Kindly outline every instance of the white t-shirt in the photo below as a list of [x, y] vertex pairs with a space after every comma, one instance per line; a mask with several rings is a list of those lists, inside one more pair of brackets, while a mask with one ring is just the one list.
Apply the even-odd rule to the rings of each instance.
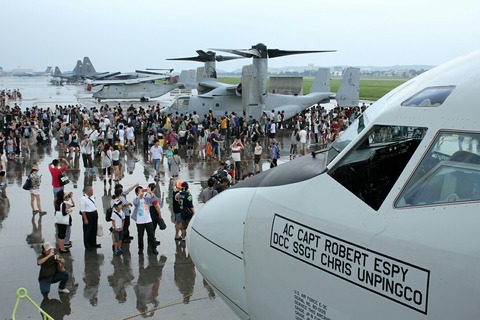
[[303, 129], [299, 131], [300, 141], [302, 143], [306, 143], [307, 141], [307, 133], [305, 129]]
[[[152, 219], [149, 210], [149, 205], [145, 200], [145, 198], [141, 199], [138, 198], [134, 199], [134, 204], [136, 208], [137, 212], [137, 216], [136, 221], [137, 224], [144, 224], [152, 222]], [[138, 207], [136, 204], [138, 201]]]
[[112, 226], [114, 225], [113, 223], [115, 222], [116, 229], [121, 228], [122, 224], [122, 220], [125, 219], [125, 215], [122, 209], [117, 215], [117, 211], [115, 211], [115, 209], [112, 212], [112, 217], [111, 215], [112, 221]]
[[163, 151], [162, 147], [159, 146], [158, 149], [155, 145], [151, 147], [150, 152], [152, 155], [152, 160], [155, 159], [161, 159], [162, 157]]

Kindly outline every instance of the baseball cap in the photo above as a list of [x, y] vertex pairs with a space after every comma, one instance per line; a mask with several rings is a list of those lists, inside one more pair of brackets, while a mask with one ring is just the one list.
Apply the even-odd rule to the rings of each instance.
[[118, 206], [123, 204], [122, 201], [118, 200], [114, 202], [113, 207], [118, 207]]
[[45, 242], [42, 246], [43, 251], [47, 251], [51, 249], [53, 249], [53, 247], [49, 242]]
[[177, 183], [176, 187], [178, 188], [176, 189], [182, 189], [182, 185], [184, 181], [183, 180], [179, 180]]

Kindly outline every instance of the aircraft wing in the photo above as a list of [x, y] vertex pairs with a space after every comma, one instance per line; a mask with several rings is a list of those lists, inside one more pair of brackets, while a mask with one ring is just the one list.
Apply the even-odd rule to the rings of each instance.
[[163, 75], [159, 75], [157, 76], [151, 76], [132, 79], [126, 79], [106, 80], [92, 81], [93, 86], [94, 85], [100, 85], [119, 84], [126, 84], [126, 85], [146, 82], [170, 78], [170, 76]]

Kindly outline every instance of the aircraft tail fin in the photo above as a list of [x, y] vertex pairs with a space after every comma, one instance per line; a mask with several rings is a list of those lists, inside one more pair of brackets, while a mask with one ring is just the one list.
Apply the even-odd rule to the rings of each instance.
[[344, 107], [358, 106], [359, 102], [359, 90], [360, 72], [359, 68], [350, 67], [345, 70], [343, 78], [341, 84], [335, 97], [339, 106]]
[[52, 72], [52, 67], [50, 66], [48, 66], [45, 71], [44, 73], [47, 74], [51, 74]]
[[330, 69], [328, 68], [319, 68], [314, 80], [314, 81], [310, 89], [310, 93], [319, 92], [330, 92]]
[[83, 62], [82, 75], [92, 75], [96, 73], [96, 71], [89, 57], [84, 57]]
[[82, 71], [82, 66], [83, 68], [82, 62], [81, 60], [77, 60], [77, 63], [75, 67], [72, 72], [75, 75], [81, 75]]
[[62, 73], [58, 66], [56, 66], [54, 70], [53, 76], [58, 77], [62, 76]]
[[196, 70], [190, 69], [192, 70], [182, 70], [180, 75], [179, 78], [179, 82], [184, 84], [182, 85], [184, 85], [186, 89], [195, 89], [197, 85], [197, 75]]

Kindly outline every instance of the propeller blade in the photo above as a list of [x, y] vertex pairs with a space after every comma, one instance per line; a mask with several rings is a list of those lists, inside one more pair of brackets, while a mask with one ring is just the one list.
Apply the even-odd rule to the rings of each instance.
[[243, 57], [250, 58], [255, 56], [256, 57], [261, 57], [261, 56], [260, 52], [256, 49], [255, 48], [249, 49], [216, 49], [212, 48], [211, 50], [219, 51], [224, 52], [230, 53], [242, 56]]
[[268, 57], [271, 58], [280, 57], [290, 55], [300, 54], [315, 53], [317, 53], [336, 52], [336, 50], [312, 50], [314, 51], [306, 50], [286, 50], [272, 49], [268, 49]]

